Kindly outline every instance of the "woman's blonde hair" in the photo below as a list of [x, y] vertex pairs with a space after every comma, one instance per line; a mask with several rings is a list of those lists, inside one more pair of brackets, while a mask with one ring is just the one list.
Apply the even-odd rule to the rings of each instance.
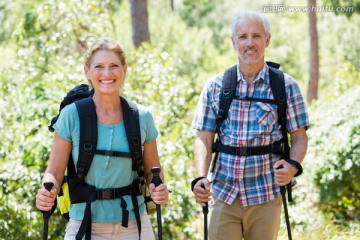
[[85, 64], [88, 68], [90, 67], [90, 63], [93, 56], [97, 51], [102, 50], [108, 50], [113, 52], [118, 56], [120, 61], [123, 66], [126, 64], [126, 58], [125, 53], [119, 43], [115, 40], [110, 38], [105, 37], [103, 38], [97, 39], [88, 49], [85, 55]]

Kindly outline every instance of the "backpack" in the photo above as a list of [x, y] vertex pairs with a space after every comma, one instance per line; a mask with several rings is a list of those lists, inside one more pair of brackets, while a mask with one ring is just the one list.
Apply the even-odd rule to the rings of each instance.
[[[156, 205], [151, 199], [145, 178], [142, 153], [140, 129], [138, 109], [135, 103], [120, 97], [123, 113], [123, 119], [130, 152], [107, 151], [97, 149], [97, 118], [94, 104], [92, 98], [94, 91], [89, 91], [89, 86], [85, 84], [81, 84], [72, 89], [64, 98], [60, 105], [59, 114], [52, 119], [49, 129], [52, 133], [54, 130], [53, 126], [56, 122], [62, 109], [66, 106], [74, 102], [77, 108], [80, 125], [80, 134], [78, 162], [75, 170], [74, 162], [70, 153], [67, 168], [57, 200], [57, 204], [63, 217], [69, 220], [69, 212], [71, 203], [87, 202], [87, 206], [85, 212], [83, 221], [76, 239], [81, 239], [84, 234], [86, 234], [86, 239], [90, 239], [91, 225], [91, 202], [100, 199], [111, 199], [120, 198], [123, 215], [122, 225], [127, 227], [129, 213], [126, 209], [126, 203], [121, 196], [130, 195], [134, 206], [134, 210], [140, 237], [141, 228], [141, 224], [138, 206], [136, 196], [142, 194], [145, 199], [147, 212], [150, 214], [156, 212]], [[120, 157], [132, 158], [132, 170], [138, 172], [138, 177], [131, 185], [116, 189], [99, 190], [92, 186], [85, 183], [85, 179], [95, 154]]]

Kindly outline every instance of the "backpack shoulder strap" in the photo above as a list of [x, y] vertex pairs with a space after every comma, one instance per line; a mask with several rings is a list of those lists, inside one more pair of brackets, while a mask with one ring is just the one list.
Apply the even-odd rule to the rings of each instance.
[[267, 62], [269, 66], [270, 85], [273, 95], [275, 101], [278, 107], [277, 111], [278, 113], [278, 120], [279, 124], [281, 127], [281, 131], [283, 136], [284, 144], [284, 159], [288, 159], [289, 157], [289, 148], [287, 131], [286, 124], [286, 104], [287, 100], [286, 96], [285, 87], [284, 73], [281, 70], [277, 69], [279, 66], [272, 67], [271, 62], [270, 64]]
[[97, 130], [97, 117], [94, 103], [92, 98], [84, 98], [75, 102], [78, 112], [80, 127], [79, 153], [77, 167], [77, 175], [79, 179], [83, 179], [87, 174], [92, 162], [97, 146], [98, 133]]
[[132, 160], [132, 170], [138, 173], [139, 177], [143, 177], [144, 175], [143, 159], [141, 142], [141, 138], [139, 118], [139, 114], [138, 109], [136, 103], [128, 100], [120, 96], [123, 113], [124, 124]]
[[218, 133], [223, 122], [226, 118], [227, 118], [229, 109], [232, 101], [235, 94], [237, 82], [237, 65], [234, 66], [226, 70], [223, 77], [221, 93], [220, 94], [220, 100], [218, 114], [216, 121], [216, 128], [215, 132]]

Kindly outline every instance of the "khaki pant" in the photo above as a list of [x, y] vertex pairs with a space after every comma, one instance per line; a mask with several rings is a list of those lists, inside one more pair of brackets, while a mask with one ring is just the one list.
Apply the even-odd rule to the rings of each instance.
[[239, 240], [243, 239], [248, 240], [276, 240], [280, 224], [280, 218], [282, 202], [281, 196], [269, 202], [259, 205], [244, 207], [240, 206], [239, 202], [235, 201], [231, 206], [221, 201], [214, 197], [213, 198], [209, 205], [210, 213], [209, 227], [208, 231], [210, 240]]
[[[138, 240], [139, 238], [137, 224], [135, 220], [128, 222], [128, 228], [121, 227], [121, 223], [108, 224], [100, 223], [92, 223], [92, 230], [91, 239], [94, 240]], [[148, 216], [146, 213], [141, 216], [141, 240], [155, 240], [153, 230]], [[75, 220], [70, 219], [66, 229], [66, 234], [64, 240], [74, 240], [81, 224], [81, 221]]]

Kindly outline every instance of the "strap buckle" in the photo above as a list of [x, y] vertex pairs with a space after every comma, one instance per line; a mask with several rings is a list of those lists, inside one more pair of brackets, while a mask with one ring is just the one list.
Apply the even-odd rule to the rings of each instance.
[[91, 143], [85, 143], [83, 146], [83, 152], [86, 154], [92, 154], [93, 150], [93, 147]]
[[236, 150], [236, 155], [241, 156], [248, 156], [251, 151], [252, 150], [247, 150], [251, 148], [245, 147], [238, 147], [234, 150]]
[[113, 189], [105, 189], [101, 190], [97, 190], [97, 199], [104, 200], [110, 200], [115, 199], [115, 190]]

